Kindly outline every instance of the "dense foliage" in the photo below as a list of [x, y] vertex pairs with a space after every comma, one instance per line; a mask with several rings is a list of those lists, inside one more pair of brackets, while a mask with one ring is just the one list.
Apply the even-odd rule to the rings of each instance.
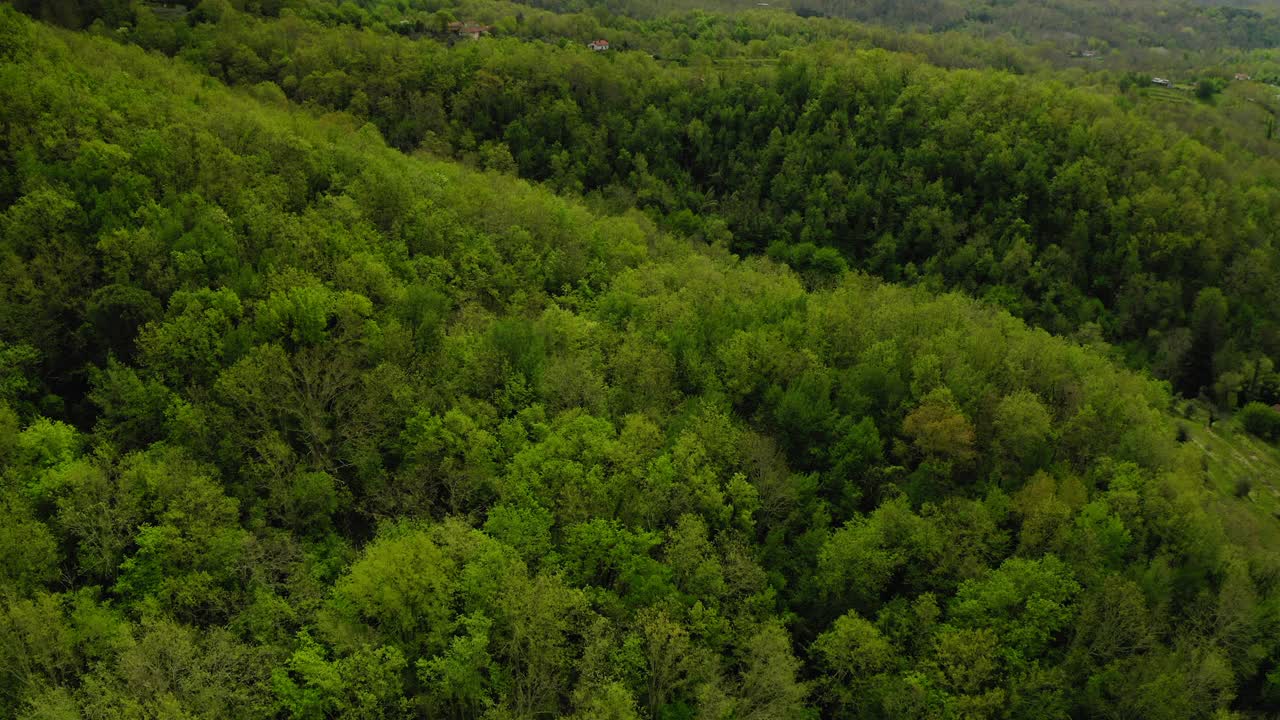
[[[180, 49], [192, 66], [93, 34], [54, 30], [0, 7], [0, 676], [0, 716], [27, 718], [350, 718], [1261, 717], [1280, 700], [1280, 553], [1262, 543], [1274, 519], [1245, 514], [1225, 523], [1195, 446], [1176, 444], [1170, 388], [985, 303], [842, 270], [846, 262], [982, 291], [1051, 328], [1095, 293], [1104, 299], [1088, 318], [1118, 324], [1125, 283], [1107, 239], [1134, 216], [1125, 269], [1171, 287], [1153, 327], [1189, 332], [1190, 357], [1216, 363], [1218, 347], [1263, 348], [1273, 306], [1253, 305], [1242, 285], [1215, 284], [1247, 248], [1267, 261], [1274, 190], [1190, 141], [1134, 138], [1136, 122], [1093, 97], [995, 75], [952, 75], [888, 53], [789, 56], [778, 68], [704, 77], [633, 54], [609, 59], [513, 41], [452, 47], [298, 19], [194, 21]], [[1059, 314], [1017, 304], [1047, 294], [947, 268], [996, 247], [1023, 283], [1065, 280]], [[843, 216], [815, 194], [840, 182], [856, 200], [857, 177], [866, 179], [865, 206]], [[489, 171], [410, 153], [429, 132]], [[288, 56], [242, 74], [241, 49], [288, 41]], [[1271, 368], [1257, 359], [1240, 393], [1260, 398]], [[1242, 238], [1223, 228], [1234, 208], [1260, 225]], [[993, 205], [989, 198], [1024, 185], [1044, 194]], [[517, 168], [563, 191], [561, 196], [499, 172]], [[625, 210], [628, 192], [656, 214]], [[604, 153], [579, 155], [575, 136]]]
[[324, 19], [319, 5], [275, 20], [224, 9], [216, 19], [201, 9], [178, 24], [149, 18], [127, 34], [135, 43], [179, 54], [220, 79], [321, 108], [345, 110], [374, 123], [393, 146], [408, 150], [420, 147], [543, 182], [565, 193], [590, 193], [603, 208], [646, 208], [669, 230], [730, 242], [734, 251], [766, 251], [813, 279], [837, 274], [848, 264], [892, 280], [967, 291], [1055, 333], [1105, 339], [1126, 347], [1130, 360], [1151, 368], [1186, 395], [1210, 397], [1224, 406], [1280, 401], [1280, 379], [1273, 371], [1280, 346], [1280, 255], [1269, 231], [1280, 222], [1280, 162], [1235, 148], [1213, 148], [1119, 108], [1113, 97], [1056, 82], [975, 70], [944, 71], [908, 56], [829, 45], [797, 50], [780, 49], [770, 62], [677, 66], [630, 51], [603, 58], [583, 47], [511, 39], [451, 45]]

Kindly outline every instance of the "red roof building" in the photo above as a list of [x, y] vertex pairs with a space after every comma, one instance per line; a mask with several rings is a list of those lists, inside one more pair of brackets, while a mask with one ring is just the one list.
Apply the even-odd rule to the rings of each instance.
[[448, 24], [449, 31], [463, 37], [468, 37], [472, 39], [477, 39], [482, 35], [488, 34], [492, 27], [472, 22], [452, 22]]

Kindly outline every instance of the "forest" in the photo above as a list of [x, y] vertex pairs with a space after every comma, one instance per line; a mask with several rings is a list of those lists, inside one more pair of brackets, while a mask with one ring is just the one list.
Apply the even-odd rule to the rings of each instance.
[[[1269, 718], [1280, 701], [1280, 476], [1265, 469], [1222, 475], [1233, 454], [1280, 468], [1280, 159], [1211, 96], [1176, 118], [1152, 110], [1127, 69], [1102, 80], [1056, 66], [1031, 42], [848, 12], [646, 4], [282, 0], [159, 4], [73, 0], [0, 5], [0, 661], [0, 716], [26, 720], [420, 718], [627, 720], [883, 718]], [[454, 22], [485, 24], [483, 37], [460, 39]]]
[[583, 47], [511, 38], [452, 45], [367, 29], [365, 20], [335, 23], [317, 8], [277, 19], [223, 9], [220, 21], [177, 25], [150, 18], [128, 34], [134, 43], [183, 58], [222, 81], [325, 111], [342, 110], [373, 123], [391, 146], [469, 160], [473, 166], [517, 173], [563, 193], [584, 195], [604, 212], [644, 209], [667, 230], [729, 245], [732, 252], [767, 253], [811, 277], [834, 276], [850, 265], [885, 279], [965, 291], [1058, 334], [1105, 339], [1189, 397], [1205, 396], [1224, 406], [1280, 402], [1280, 383], [1270, 366], [1280, 349], [1280, 255], [1268, 234], [1280, 221], [1280, 159], [1227, 146], [1212, 147], [1098, 94], [1051, 77], [1019, 77], [982, 68], [943, 70], [918, 58], [873, 47], [838, 49], [848, 38], [779, 49], [775, 62], [711, 65], [695, 60], [673, 66], [641, 52], [622, 53], [602, 63]]

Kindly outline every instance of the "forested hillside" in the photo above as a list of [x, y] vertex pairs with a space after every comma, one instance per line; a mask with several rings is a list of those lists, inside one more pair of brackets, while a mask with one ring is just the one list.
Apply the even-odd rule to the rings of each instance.
[[[284, 13], [273, 19], [208, 2], [176, 23], [64, 31], [0, 6], [0, 668], [0, 716], [20, 718], [582, 718], [1264, 718], [1280, 701], [1280, 531], [1249, 497], [1275, 480], [1221, 492], [1212, 428], [1189, 430], [1177, 388], [1274, 403], [1277, 186], [1264, 158], [1220, 155], [1183, 135], [1164, 136], [1099, 93], [988, 71], [947, 71], [887, 50], [790, 49], [764, 67], [665, 64], [646, 55], [510, 38], [458, 43]], [[1101, 338], [1117, 339], [1177, 386], [1125, 366]]]
[[1280, 380], [1273, 371], [1280, 349], [1280, 258], [1269, 231], [1280, 223], [1280, 160], [1227, 143], [1211, 149], [1181, 131], [1122, 108], [1115, 96], [1054, 80], [974, 70], [943, 71], [910, 55], [856, 50], [834, 35], [823, 45], [778, 50], [767, 63], [672, 64], [636, 51], [601, 57], [581, 45], [510, 38], [450, 44], [391, 31], [401, 23], [388, 16], [382, 30], [365, 27], [372, 21], [324, 16], [321, 2], [277, 19], [202, 6], [182, 23], [163, 22], [145, 13], [125, 39], [184, 58], [222, 80], [319, 108], [346, 110], [375, 124], [389, 143], [408, 152], [418, 147], [500, 171], [513, 171], [569, 194], [587, 193], [607, 210], [646, 209], [665, 229], [727, 243], [737, 252], [766, 252], [813, 279], [837, 274], [848, 265], [888, 279], [966, 291], [1054, 333], [1104, 339], [1124, 347], [1130, 360], [1173, 382], [1179, 393], [1211, 399], [1225, 407], [1280, 400]]
[[710, 10], [727, 13], [763, 5], [790, 10], [801, 16], [844, 18], [903, 30], [962, 33], [979, 37], [1012, 37], [1023, 43], [1065, 47], [1129, 50], [1215, 51], [1225, 47], [1252, 49], [1280, 45], [1280, 20], [1273, 5], [1259, 0], [1123, 0], [895, 0], [781, 0], [769, 3], [704, 0], [526, 0], [528, 5], [564, 11], [588, 12], [600, 9], [641, 18], [660, 17], [673, 11]]

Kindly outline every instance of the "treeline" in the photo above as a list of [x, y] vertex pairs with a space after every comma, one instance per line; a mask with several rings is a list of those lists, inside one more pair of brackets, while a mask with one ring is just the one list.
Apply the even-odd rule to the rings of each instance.
[[740, 260], [660, 234], [644, 215], [604, 216], [511, 178], [399, 154], [350, 115], [312, 116], [204, 81], [186, 67], [98, 38], [54, 32], [0, 8], [0, 258], [0, 370], [0, 715], [23, 718], [208, 717], [744, 717], [1019, 716], [1259, 717], [1280, 698], [1277, 558], [1244, 517], [1225, 530], [1204, 487], [1196, 449], [1175, 445], [1166, 389], [971, 300], [893, 287], [850, 273], [820, 291], [769, 259]]
[[[709, 14], [699, 10], [639, 18], [612, 13], [601, 7], [579, 12], [555, 12], [506, 0], [428, 0], [409, 2], [336, 3], [331, 0], [286, 0], [276, 3], [175, 3], [169, 8], [151, 3], [123, 3], [116, 13], [68, 0], [81, 10], [61, 14], [86, 19], [78, 23], [63, 23], [78, 27], [99, 21], [100, 29], [142, 35], [140, 43], [172, 54], [189, 42], [191, 25], [218, 20], [231, 13], [248, 12], [258, 17], [299, 17], [329, 27], [343, 26], [448, 42], [459, 39], [447, 28], [452, 21], [470, 21], [487, 25], [491, 36], [535, 40], [554, 44], [583, 43], [606, 36], [615, 50], [643, 51], [667, 61], [682, 64], [731, 59], [767, 60], [785, 51], [823, 42], [837, 41], [864, 48], [876, 47], [919, 55], [942, 67], [993, 67], [1021, 73], [1048, 66], [1044, 61], [1015, 43], [998, 39], [980, 39], [958, 33], [942, 34], [907, 33], [878, 26], [825, 18], [805, 18], [784, 12], [756, 9], [730, 14]], [[29, 14], [56, 22], [57, 15], [46, 5], [21, 6]], [[185, 9], [191, 12], [175, 17], [174, 9]]]
[[[1095, 47], [1115, 50], [1157, 48], [1194, 52], [1215, 51], [1222, 48], [1261, 49], [1280, 45], [1280, 17], [1265, 3], [1248, 0], [1232, 3], [1207, 3], [1182, 0], [1074, 0], [1051, 3], [1019, 0], [785, 0], [771, 4], [802, 17], [826, 17], [852, 20], [897, 29], [932, 33], [951, 32], [977, 37], [1011, 37], [1026, 45], [1050, 44], [1058, 49]], [[582, 0], [526, 0], [525, 4], [562, 13], [605, 9], [614, 14], [642, 18], [659, 17], [682, 11], [707, 10], [730, 15], [757, 4], [684, 0], [608, 0], [599, 3]]]
[[1135, 2], [1115, 2], [1111, 0], [1075, 0], [1071, 2], [1048, 4], [1019, 0], [1009, 3], [992, 1], [979, 3], [968, 11], [966, 30], [978, 34], [1013, 34], [1027, 41], [1059, 41], [1066, 34], [1083, 38], [1084, 42], [1116, 48], [1158, 48], [1194, 52], [1213, 52], [1226, 47], [1248, 49], [1274, 47], [1280, 40], [1280, 16], [1267, 3], [1204, 3], [1188, 1], [1142, 0]]
[[1106, 338], [1189, 396], [1203, 395], [1225, 406], [1280, 399], [1274, 359], [1280, 356], [1280, 255], [1268, 232], [1280, 219], [1275, 162], [1239, 153], [1224, 156], [1174, 130], [1156, 127], [1102, 95], [1053, 82], [983, 71], [943, 71], [904, 56], [833, 45], [783, 53], [776, 64], [674, 67], [635, 52], [600, 57], [581, 47], [506, 40], [452, 45], [288, 17], [272, 21], [227, 10], [217, 22], [138, 27], [130, 37], [146, 47], [167, 48], [221, 79], [320, 108], [343, 109], [374, 122], [391, 144], [408, 151], [420, 147], [533, 179], [570, 194], [586, 193], [610, 209], [640, 206], [676, 232], [730, 242], [735, 251], [767, 252], [814, 278], [851, 265], [890, 279], [965, 290], [1058, 334]]
[[[536, 22], [527, 29], [515, 22], [500, 22], [501, 32], [525, 36], [528, 29], [559, 31], [557, 37], [589, 38], [591, 29], [607, 29], [652, 52], [658, 46], [675, 55], [695, 44], [699, 52], [725, 51], [729, 46], [705, 41], [729, 27], [735, 39], [745, 42], [744, 34], [768, 43], [817, 35], [864, 39], [889, 45], [908, 45], [951, 60], [996, 52], [1010, 61], [1060, 67], [1070, 64], [1069, 55], [1087, 49], [1106, 53], [1109, 66], [1151, 71], [1164, 64], [1198, 63], [1227, 51], [1264, 51], [1280, 43], [1280, 17], [1263, 3], [1240, 2], [1248, 7], [1162, 0], [1117, 3], [1113, 0], [1077, 0], [1049, 5], [1024, 0], [1000, 1], [913, 0], [909, 2], [830, 0], [784, 0], [762, 9], [757, 3], [722, 0], [608, 0], [604, 2], [576, 0], [362, 0], [358, 2], [321, 0], [13, 0], [16, 7], [43, 20], [81, 29], [99, 20], [112, 29], [144, 21], [158, 7], [167, 18], [171, 8], [216, 12], [222, 7], [275, 17], [290, 12], [330, 22], [403, 31], [405, 19], [420, 31], [429, 26], [431, 16], [443, 14], [481, 16], [497, 21], [521, 15]], [[755, 30], [768, 24], [776, 31], [760, 38]]]

